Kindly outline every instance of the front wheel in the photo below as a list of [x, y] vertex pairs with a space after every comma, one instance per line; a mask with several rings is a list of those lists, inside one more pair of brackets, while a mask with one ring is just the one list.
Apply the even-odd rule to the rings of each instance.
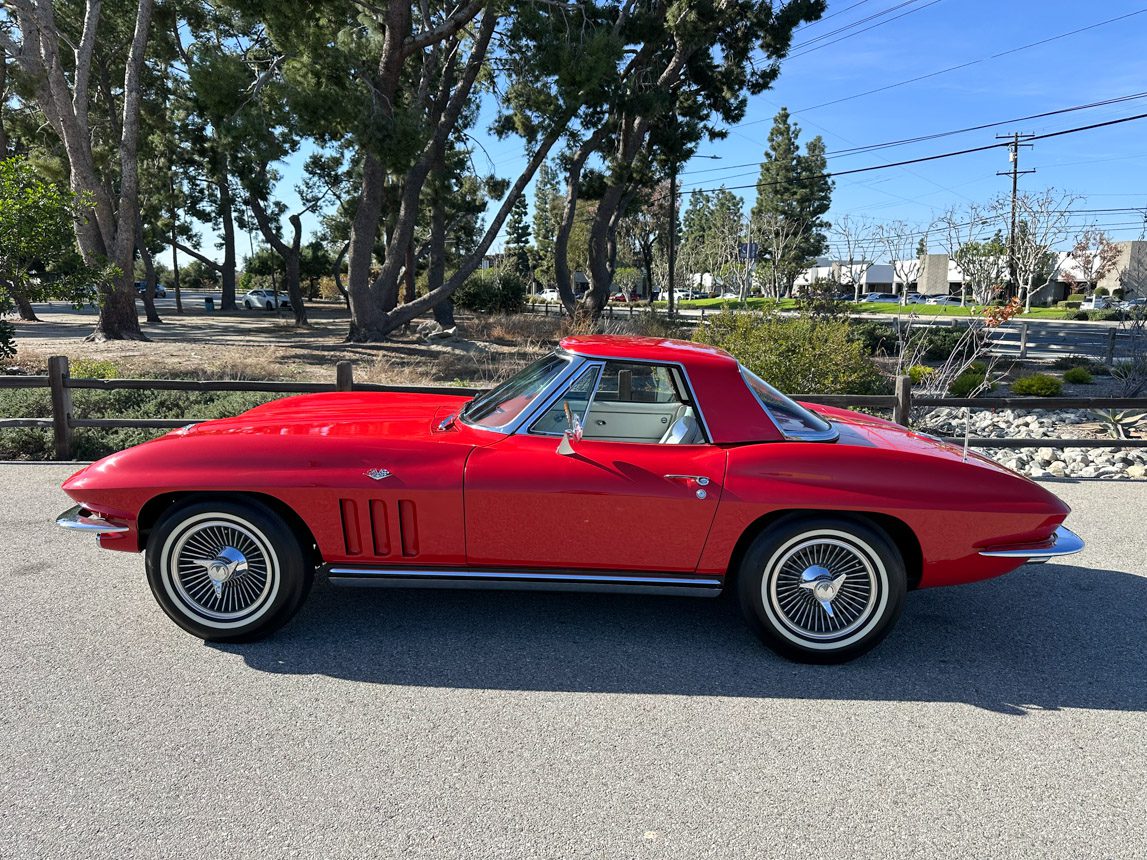
[[309, 592], [313, 576], [297, 538], [278, 515], [257, 501], [205, 500], [175, 507], [165, 515], [150, 534], [146, 555], [147, 578], [154, 596], [167, 615], [185, 630], [207, 641], [247, 641], [267, 636], [286, 623], [296, 613]]
[[245, 309], [250, 310], [252, 309], [252, 305], [250, 301], [251, 300], [246, 300], [245, 299], [244, 304]]
[[870, 650], [886, 636], [900, 615], [906, 590], [906, 576], [901, 553], [881, 530], [866, 523], [843, 518], [828, 517], [785, 520], [758, 536], [744, 557], [738, 577], [739, 602], [750, 626], [767, 645], [782, 656], [806, 663], [836, 663], [848, 661]]

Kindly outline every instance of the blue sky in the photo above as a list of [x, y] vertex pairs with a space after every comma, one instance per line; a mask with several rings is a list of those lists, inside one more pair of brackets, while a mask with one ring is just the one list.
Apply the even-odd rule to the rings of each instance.
[[[1147, 3], [1142, 0], [910, 0], [830, 0], [825, 18], [796, 32], [792, 54], [773, 89], [751, 99], [745, 120], [724, 140], [702, 145], [698, 159], [682, 167], [682, 190], [753, 184], [774, 114], [784, 104], [802, 128], [802, 141], [820, 134], [830, 154], [837, 150], [963, 128], [1147, 91]], [[1009, 189], [1009, 180], [995, 173], [1009, 168], [1006, 150], [1002, 149], [837, 179], [830, 219], [847, 213], [923, 227], [951, 205], [981, 202]], [[1038, 171], [1020, 178], [1020, 189], [1038, 190], [1050, 186], [1086, 196], [1080, 208], [1147, 207], [1147, 121], [1143, 120], [1043, 141], [1021, 153], [1021, 167]], [[1018, 131], [1040, 134], [1147, 112], [1147, 97], [1114, 105], [861, 154], [830, 157], [829, 170], [845, 170], [995, 143], [995, 134]], [[511, 141], [500, 141], [478, 130], [475, 157], [477, 167], [513, 179], [525, 161], [521, 148]], [[1094, 221], [1116, 239], [1138, 239], [1145, 225], [1142, 213], [1077, 215], [1079, 225]], [[1122, 16], [1121, 20], [999, 57], [993, 55]], [[856, 95], [965, 63], [962, 68], [869, 95]], [[299, 158], [284, 167], [284, 187], [297, 181]], [[895, 10], [831, 37], [826, 34], [896, 6]], [[737, 191], [751, 205], [755, 193], [751, 188]]]

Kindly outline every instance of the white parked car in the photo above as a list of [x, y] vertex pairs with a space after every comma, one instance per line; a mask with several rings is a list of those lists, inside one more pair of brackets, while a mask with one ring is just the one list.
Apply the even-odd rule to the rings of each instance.
[[535, 299], [540, 301], [553, 302], [560, 301], [560, 294], [556, 288], [548, 288], [536, 294]]
[[928, 299], [926, 303], [930, 305], [955, 306], [961, 306], [961, 301], [959, 297], [949, 296], [937, 296]]
[[273, 310], [277, 307], [282, 308], [292, 308], [288, 295], [284, 293], [276, 294], [269, 290], [258, 289], [247, 292], [243, 298], [243, 305], [248, 310], [256, 308], [268, 310]]
[[899, 299], [896, 295], [889, 293], [880, 293], [875, 292], [865, 294], [860, 301], [866, 303], [899, 303]]
[[1112, 307], [1112, 303], [1111, 299], [1105, 296], [1093, 296], [1084, 300], [1081, 305], [1080, 310], [1088, 311], [1108, 309]]
[[927, 297], [917, 293], [907, 293], [904, 298], [904, 304], [923, 304], [927, 303]]

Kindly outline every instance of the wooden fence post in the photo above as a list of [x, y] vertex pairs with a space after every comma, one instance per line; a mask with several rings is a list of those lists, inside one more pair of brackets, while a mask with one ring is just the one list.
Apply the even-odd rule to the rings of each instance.
[[911, 406], [911, 378], [905, 375], [895, 377], [895, 396], [896, 400], [893, 412], [893, 418], [894, 422], [903, 426], [908, 426]]
[[68, 387], [69, 373], [69, 362], [67, 356], [53, 356], [48, 359], [48, 371], [52, 410], [55, 456], [57, 460], [71, 460], [73, 456], [72, 404], [71, 393]]
[[1028, 322], [1021, 322], [1020, 337], [1019, 357], [1021, 360], [1026, 358], [1028, 342]]
[[341, 361], [336, 363], [336, 391], [343, 392], [348, 392], [353, 390], [353, 363], [349, 361]]
[[1117, 332], [1115, 328], [1108, 329], [1108, 336], [1106, 348], [1105, 364], [1108, 366], [1113, 366], [1114, 360]]

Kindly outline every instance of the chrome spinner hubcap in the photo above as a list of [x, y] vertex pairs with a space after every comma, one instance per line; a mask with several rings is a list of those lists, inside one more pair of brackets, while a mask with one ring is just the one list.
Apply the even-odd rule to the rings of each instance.
[[259, 532], [238, 521], [212, 517], [191, 524], [174, 538], [168, 557], [171, 583], [179, 599], [196, 615], [216, 621], [234, 621], [255, 614], [267, 601], [277, 577], [275, 557], [265, 537]]
[[864, 545], [825, 535], [796, 540], [778, 553], [770, 567], [764, 596], [783, 625], [802, 638], [816, 640], [835, 640], [854, 633], [871, 619], [879, 594], [878, 578], [873, 557]]

